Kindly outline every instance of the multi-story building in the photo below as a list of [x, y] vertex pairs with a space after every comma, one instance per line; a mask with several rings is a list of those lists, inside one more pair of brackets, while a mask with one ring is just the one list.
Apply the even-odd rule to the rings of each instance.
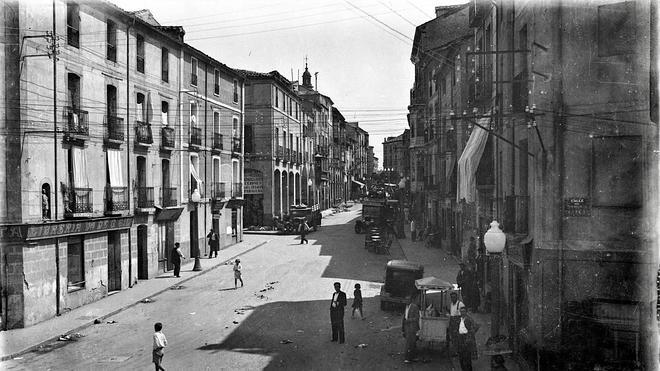
[[401, 179], [406, 179], [409, 175], [409, 151], [410, 129], [405, 129], [403, 133], [395, 137], [387, 137], [383, 143], [383, 168], [386, 169], [396, 175], [396, 179], [392, 180], [398, 184]]
[[[147, 279], [170, 269], [169, 252], [176, 240], [188, 246], [188, 226], [181, 223], [180, 214], [204, 200], [188, 197], [190, 166], [188, 139], [188, 125], [183, 125], [182, 80], [184, 45], [182, 27], [161, 27], [147, 11], [128, 13], [107, 2], [56, 2], [49, 8], [40, 3], [3, 1], [0, 5], [5, 16], [0, 24], [1, 37], [10, 45], [0, 51], [2, 73], [0, 136], [4, 144], [0, 172], [6, 175], [0, 182], [0, 242], [3, 252], [0, 257], [2, 329], [28, 326], [104, 297], [111, 291], [127, 289], [141, 279]], [[212, 62], [221, 71], [220, 98], [239, 120], [232, 122], [239, 131], [242, 124], [241, 87], [240, 77], [217, 62]], [[209, 216], [200, 223], [200, 237], [212, 224]], [[232, 137], [229, 125], [225, 135]]]
[[309, 135], [311, 128], [311, 120], [301, 108], [301, 103], [292, 83], [276, 71], [261, 73], [250, 71], [240, 71], [246, 77], [246, 123], [245, 127], [246, 151], [246, 225], [271, 225], [273, 217], [282, 217], [289, 212], [290, 206], [302, 203], [310, 205], [318, 204], [318, 197], [313, 192], [316, 183], [314, 163], [314, 138]]
[[311, 83], [311, 74], [306, 66], [303, 75], [303, 84], [297, 86], [298, 94], [301, 100], [301, 108], [311, 121], [312, 125], [308, 130], [308, 135], [313, 138], [316, 146], [314, 153], [315, 165], [314, 163], [315, 185], [314, 191], [316, 192], [315, 198], [318, 202], [321, 209], [327, 209], [331, 207], [333, 197], [331, 193], [330, 183], [331, 179], [330, 166], [331, 160], [333, 155], [331, 145], [333, 132], [332, 125], [332, 110], [333, 102], [330, 98], [318, 92]]
[[[656, 236], [651, 227], [657, 215], [658, 122], [657, 115], [657, 50], [653, 36], [657, 31], [657, 10], [654, 2], [619, 2], [602, 0], [577, 7], [563, 3], [533, 4], [527, 1], [492, 2], [475, 0], [468, 5], [468, 17], [457, 24], [443, 15], [418, 28], [413, 49], [416, 74], [410, 110], [412, 164], [424, 163], [425, 133], [435, 117], [442, 133], [456, 132], [440, 140], [439, 152], [447, 151], [444, 184], [432, 186], [449, 197], [454, 191], [456, 205], [448, 205], [453, 215], [442, 224], [450, 226], [450, 245], [462, 245], [469, 235], [481, 241], [493, 218], [500, 222], [508, 240], [501, 258], [482, 255], [479, 273], [493, 311], [492, 335], [503, 334], [527, 368], [556, 369], [607, 367], [657, 367], [657, 336], [655, 279], [658, 265]], [[432, 24], [454, 30], [451, 44], [443, 48], [449, 33], [434, 33]], [[416, 210], [432, 219], [428, 204]], [[423, 168], [412, 168], [417, 184]], [[429, 59], [440, 56], [444, 62], [434, 66]], [[465, 24], [473, 29], [463, 39]], [[442, 93], [455, 85], [457, 90]], [[465, 255], [465, 248], [455, 253]]]
[[242, 241], [243, 202], [243, 76], [202, 52], [186, 44], [183, 50], [183, 71], [181, 80], [182, 86], [179, 92], [179, 110], [183, 140], [178, 154], [181, 165], [181, 183], [184, 189], [181, 193], [182, 199], [187, 205], [179, 221], [182, 237], [181, 248], [193, 257], [200, 257], [208, 253], [209, 248], [205, 237], [211, 228], [218, 232], [220, 248]]

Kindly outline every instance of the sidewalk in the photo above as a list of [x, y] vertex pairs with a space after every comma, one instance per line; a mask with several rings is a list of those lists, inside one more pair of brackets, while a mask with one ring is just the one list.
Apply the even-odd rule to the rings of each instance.
[[[422, 263], [424, 266], [424, 277], [433, 276], [454, 283], [456, 282], [456, 277], [459, 270], [459, 259], [440, 248], [425, 248], [425, 242], [418, 241], [414, 242], [410, 239], [410, 232], [408, 225], [405, 231], [407, 238], [397, 240], [407, 260]], [[480, 325], [480, 329], [476, 334], [476, 341], [478, 350], [479, 358], [472, 361], [474, 370], [490, 370], [490, 356], [484, 354], [486, 340], [490, 337], [491, 313], [470, 313], [470, 316]], [[504, 356], [506, 362], [505, 365], [509, 371], [517, 371], [521, 369], [512, 358], [508, 356]], [[457, 357], [452, 357], [452, 362], [455, 370], [461, 370], [460, 365]]]
[[243, 241], [220, 251], [217, 258], [211, 259], [201, 259], [203, 271], [193, 272], [194, 259], [181, 266], [181, 278], [177, 279], [172, 276], [172, 272], [165, 273], [160, 276], [147, 280], [141, 280], [131, 288], [114, 293], [100, 300], [72, 310], [61, 315], [26, 328], [17, 329], [0, 332], [0, 361], [4, 361], [28, 352], [44, 344], [57, 340], [61, 335], [78, 332], [94, 323], [97, 319], [102, 321], [107, 318], [135, 305], [145, 299], [153, 297], [187, 281], [212, 270], [241, 255], [269, 242], [255, 236], [245, 236]]

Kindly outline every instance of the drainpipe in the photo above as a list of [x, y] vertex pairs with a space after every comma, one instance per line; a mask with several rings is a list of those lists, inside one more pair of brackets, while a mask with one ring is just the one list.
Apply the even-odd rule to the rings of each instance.
[[[208, 142], [208, 127], [207, 123], [208, 115], [208, 73], [209, 65], [208, 61], [205, 65], [204, 74], [205, 72], [204, 105], [204, 147]], [[204, 173], [204, 177], [206, 185], [208, 186], [208, 153], [204, 152], [204, 162], [205, 166]], [[206, 235], [207, 225], [208, 227], [207, 214], [209, 204], [205, 202], [204, 207], [204, 236]], [[205, 241], [204, 245], [205, 247], [204, 249], [206, 253], [208, 245]], [[208, 256], [210, 257], [211, 252], [209, 250]]]
[[[127, 195], [130, 212], [131, 189], [130, 178], [131, 173], [130, 129], [130, 30], [134, 27], [135, 21], [135, 15], [133, 15], [132, 24], [127, 25], [126, 36], [126, 61], [127, 59], [126, 68], [126, 131], [127, 129], [126, 138], [126, 142], [127, 154], [126, 158], [127, 170]], [[129, 256], [128, 263], [129, 273], [128, 271], [129, 281], [129, 288], [133, 286], [132, 277], [132, 227], [128, 234], [128, 250]]]
[[[53, 219], [58, 220], [58, 183], [57, 136], [57, 57], [56, 50], [53, 48], [53, 119], [54, 151], [54, 210]], [[60, 293], [61, 289], [60, 274], [59, 240], [59, 239], [55, 237], [55, 254], [56, 276], [55, 288], [56, 294], [56, 315], [60, 316]], [[53, 20], [52, 24], [53, 34], [54, 38], [56, 34], [56, 7], [55, 0], [53, 0], [52, 11], [52, 16]]]

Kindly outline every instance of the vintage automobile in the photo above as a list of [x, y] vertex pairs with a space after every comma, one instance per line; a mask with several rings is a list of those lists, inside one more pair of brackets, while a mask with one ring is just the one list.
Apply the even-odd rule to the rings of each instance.
[[372, 199], [363, 199], [362, 206], [362, 214], [361, 219], [357, 220], [355, 226], [355, 233], [362, 233], [369, 229], [372, 225], [381, 225], [385, 222], [386, 204], [386, 199]]
[[393, 307], [397, 309], [405, 308], [405, 306], [412, 295], [417, 292], [415, 281], [423, 277], [424, 269], [423, 265], [421, 264], [405, 260], [390, 260], [386, 265], [385, 276], [385, 280], [380, 292], [380, 304], [382, 311]]
[[300, 205], [290, 205], [290, 222], [293, 229], [293, 233], [296, 233], [299, 229], [299, 225], [305, 220], [312, 231], [317, 231], [321, 224], [322, 215], [317, 205], [312, 206]]

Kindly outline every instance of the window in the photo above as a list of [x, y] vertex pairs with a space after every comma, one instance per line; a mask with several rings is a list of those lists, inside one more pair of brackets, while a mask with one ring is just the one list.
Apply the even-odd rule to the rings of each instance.
[[190, 155], [190, 181], [189, 188], [192, 194], [197, 189], [201, 196], [202, 193], [202, 181], [200, 177], [198, 172], [199, 164], [199, 160], [198, 156]]
[[234, 138], [240, 138], [240, 131], [239, 122], [238, 118], [234, 117], [233, 119], [232, 128], [232, 134]]
[[[527, 53], [518, 53], [518, 73], [514, 78], [514, 82], [512, 85], [513, 100], [512, 104], [514, 112], [523, 112], [528, 104], [528, 67], [527, 69], [528, 63]], [[528, 48], [527, 25], [524, 25], [518, 33], [518, 48], [521, 50], [525, 50]]]
[[116, 51], [117, 46], [116, 39], [117, 28], [115, 23], [111, 20], [107, 20], [106, 35], [107, 48], [106, 53], [106, 58], [111, 61], [116, 62]]
[[279, 108], [279, 89], [276, 88], [275, 91], [275, 107], [278, 108]]
[[168, 49], [163, 47], [161, 50], [161, 78], [163, 82], [169, 82], [169, 51]]
[[107, 116], [110, 117], [115, 117], [117, 114], [117, 88], [112, 85], [107, 85], [106, 100], [107, 100], [106, 105], [107, 103]]
[[191, 101], [190, 108], [190, 125], [193, 127], [197, 127], [197, 104], [195, 101]]
[[197, 59], [193, 58], [191, 58], [191, 85], [196, 86], [197, 86], [197, 77], [198, 63]]
[[79, 5], [72, 2], [67, 2], [67, 41], [68, 45], [79, 48], [80, 24]]
[[277, 128], [275, 128], [275, 145], [278, 146], [279, 146], [280, 142], [279, 133], [279, 129]]
[[144, 94], [140, 93], [136, 93], [136, 120], [140, 122], [145, 122], [145, 98]]
[[250, 153], [254, 152], [253, 147], [252, 139], [253, 135], [252, 130], [252, 126], [247, 124], [244, 128], [244, 137], [245, 135], [244, 142], [244, 152], [249, 153]]
[[286, 111], [286, 106], [287, 108], [286, 100], [289, 98], [286, 96], [287, 95], [283, 93], [282, 96], [282, 109], [285, 113]]
[[161, 104], [161, 121], [163, 126], [168, 126], [169, 124], [169, 103], [166, 101], [162, 101]]
[[636, 35], [635, 2], [628, 1], [612, 4], [603, 5], [598, 7], [598, 55], [602, 57], [632, 53], [634, 50]]
[[239, 99], [238, 98], [238, 82], [237, 80], [233, 80], [233, 102], [238, 103]]
[[67, 77], [68, 87], [68, 101], [71, 108], [75, 111], [81, 109], [80, 100], [80, 78], [77, 74], [69, 73]]
[[214, 73], [214, 93], [215, 95], [219, 95], [220, 89], [220, 74], [218, 70], [215, 70]]
[[144, 73], [145, 69], [145, 53], [144, 38], [142, 35], [138, 34], [136, 37], [137, 43], [136, 58], [136, 67], [138, 72]]
[[67, 243], [67, 276], [68, 290], [70, 291], [77, 290], [85, 286], [84, 269], [84, 257], [83, 236], [69, 236]]

